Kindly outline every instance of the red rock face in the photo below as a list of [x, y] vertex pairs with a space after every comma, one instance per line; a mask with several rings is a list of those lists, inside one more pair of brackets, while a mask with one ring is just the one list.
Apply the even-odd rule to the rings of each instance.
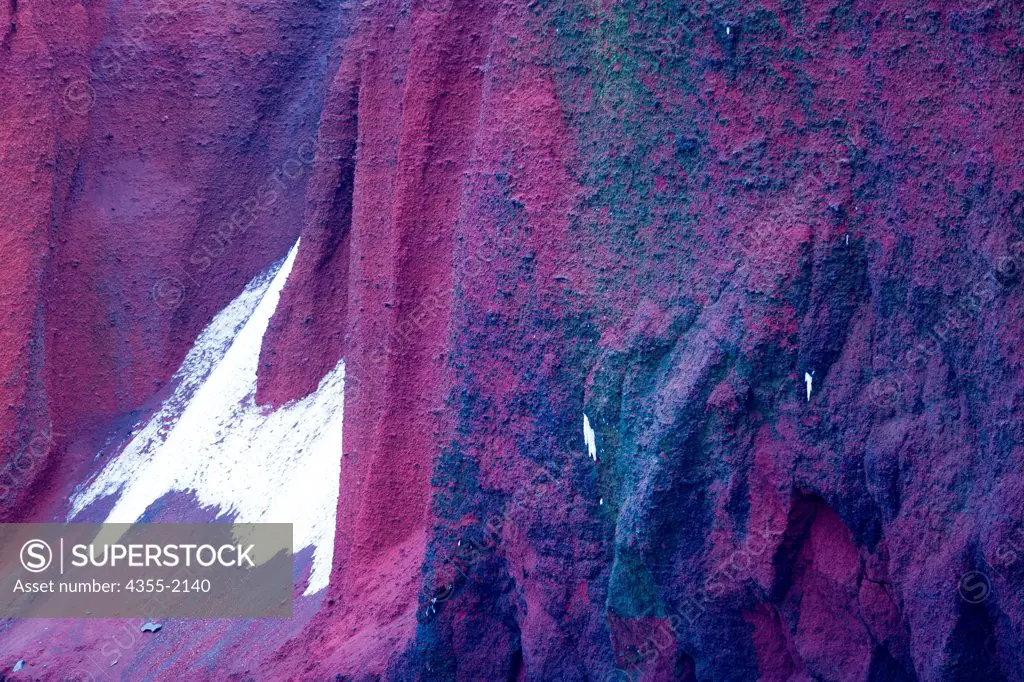
[[[96, 452], [109, 452], [174, 389], [167, 383], [205, 324], [301, 236], [301, 247], [260, 349], [257, 400], [269, 410], [309, 395], [343, 357], [346, 371], [344, 437], [331, 585], [286, 624], [181, 622], [121, 652], [116, 674], [103, 653], [122, 622], [7, 624], [0, 663], [25, 657], [42, 680], [90, 665], [94, 678], [152, 679], [695, 680], [1023, 680], [1021, 577], [1020, 270], [1024, 266], [1023, 9], [1013, 1], [875, 3], [475, 2], [191, 6], [168, 4], [52, 7], [12, 3], [3, 13], [3, 177], [6, 268], [0, 269], [0, 406], [7, 474], [1, 479], [4, 521], [64, 519], [69, 494], [97, 471]], [[581, 423], [593, 428], [592, 456]]]

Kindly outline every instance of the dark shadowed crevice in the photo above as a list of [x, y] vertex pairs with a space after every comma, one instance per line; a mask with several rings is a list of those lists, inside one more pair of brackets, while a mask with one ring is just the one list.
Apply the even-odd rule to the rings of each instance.
[[351, 259], [351, 229], [355, 187], [356, 151], [359, 127], [358, 111], [360, 87], [355, 64], [351, 60], [343, 65], [335, 79], [335, 88], [325, 105], [314, 150], [312, 142], [300, 149], [298, 160], [313, 167], [306, 194], [306, 207], [301, 234], [301, 244], [293, 270], [266, 332], [261, 350], [256, 399], [259, 404], [280, 405], [313, 392], [326, 374], [333, 370], [343, 355], [349, 310], [349, 266]]
[[508, 678], [508, 682], [518, 682], [523, 671], [523, 658], [522, 649], [520, 648], [513, 652]]
[[874, 651], [869, 672], [868, 682], [917, 682], [917, 677], [915, 673], [907, 668], [894, 658], [886, 646], [879, 646]]
[[17, 0], [9, 0], [9, 24], [0, 43], [0, 47], [5, 51], [9, 50], [10, 43], [17, 28], [17, 15], [18, 7]]
[[994, 630], [986, 602], [975, 604], [958, 598], [960, 609], [956, 625], [947, 649], [949, 663], [943, 678], [955, 682], [1005, 682], [1007, 678], [1000, 665], [993, 645], [995, 641]]
[[801, 492], [794, 501], [790, 510], [784, 535], [773, 559], [775, 579], [771, 595], [773, 601], [781, 600], [792, 585], [797, 569], [797, 558], [819, 511], [825, 504], [821, 499], [813, 495]]
[[674, 679], [683, 682], [699, 682], [695, 671], [696, 667], [693, 658], [684, 653], [680, 653], [677, 658], [674, 673]]
[[[865, 559], [868, 551], [857, 543], [848, 525], [823, 499], [812, 493], [798, 490], [793, 497], [786, 529], [773, 559], [775, 576], [770, 599], [778, 609], [781, 631], [793, 648], [786, 647], [787, 655], [813, 679], [864, 679], [868, 674], [879, 638], [889, 636], [890, 626], [883, 626], [874, 609], [864, 604], [887, 604], [887, 600], [869, 585], [865, 587]], [[777, 635], [759, 638], [759, 665], [775, 667], [782, 648], [778, 644], [782, 639]], [[898, 643], [900, 635], [894, 632], [891, 636]], [[893, 619], [893, 613], [887, 613], [885, 619]]]

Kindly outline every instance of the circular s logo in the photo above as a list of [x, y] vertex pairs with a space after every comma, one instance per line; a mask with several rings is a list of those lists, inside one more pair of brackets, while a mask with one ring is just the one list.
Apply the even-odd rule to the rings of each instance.
[[900, 399], [903, 393], [903, 387], [900, 381], [891, 375], [886, 374], [872, 380], [868, 387], [870, 399], [875, 406], [882, 408], [894, 406]]
[[152, 296], [157, 306], [165, 310], [172, 310], [178, 307], [184, 298], [186, 293], [186, 289], [182, 282], [178, 279], [173, 277], [165, 277], [158, 281], [154, 286], [152, 292]]
[[44, 571], [49, 567], [52, 561], [52, 551], [50, 547], [45, 541], [34, 539], [25, 543], [21, 549], [20, 558], [23, 567], [30, 572], [37, 573]]
[[75, 114], [81, 115], [86, 113], [94, 106], [96, 99], [96, 94], [95, 90], [89, 81], [84, 79], [77, 79], [70, 82], [65, 88], [62, 94], [62, 101], [65, 107], [70, 111]]
[[958, 589], [961, 597], [965, 602], [973, 604], [978, 604], [986, 600], [992, 592], [992, 585], [988, 576], [981, 572], [972, 570], [963, 575], [960, 579], [958, 585]]

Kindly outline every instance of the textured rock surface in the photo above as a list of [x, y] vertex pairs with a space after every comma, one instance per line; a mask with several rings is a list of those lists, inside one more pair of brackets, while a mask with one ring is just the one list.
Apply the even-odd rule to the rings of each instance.
[[[301, 234], [302, 246], [261, 350], [258, 398], [270, 406], [307, 395], [343, 355], [346, 365], [344, 446], [332, 584], [291, 623], [181, 623], [160, 632], [105, 678], [529, 680], [1024, 680], [1024, 555], [1020, 271], [1024, 264], [1024, 8], [1014, 0], [867, 2], [448, 1], [178, 5], [162, 6], [10, 4], [1, 46], [3, 231], [0, 426], [6, 460], [4, 520], [63, 518], [68, 493], [96, 470], [93, 456], [152, 410], [201, 327]], [[29, 660], [34, 676], [53, 680], [100, 654], [121, 623], [26, 623], [0, 625], [0, 662]], [[584, 444], [583, 413], [595, 431], [596, 460]]]

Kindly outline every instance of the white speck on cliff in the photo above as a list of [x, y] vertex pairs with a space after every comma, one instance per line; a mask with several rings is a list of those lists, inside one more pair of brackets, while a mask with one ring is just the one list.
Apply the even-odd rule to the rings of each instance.
[[583, 417], [583, 423], [584, 437], [588, 452], [592, 459], [596, 462], [597, 460], [597, 455], [596, 434], [592, 427], [586, 414], [584, 412]]
[[809, 402], [811, 398], [812, 391], [813, 377], [813, 371], [810, 373], [805, 372], [804, 381], [805, 379], [807, 400]]

